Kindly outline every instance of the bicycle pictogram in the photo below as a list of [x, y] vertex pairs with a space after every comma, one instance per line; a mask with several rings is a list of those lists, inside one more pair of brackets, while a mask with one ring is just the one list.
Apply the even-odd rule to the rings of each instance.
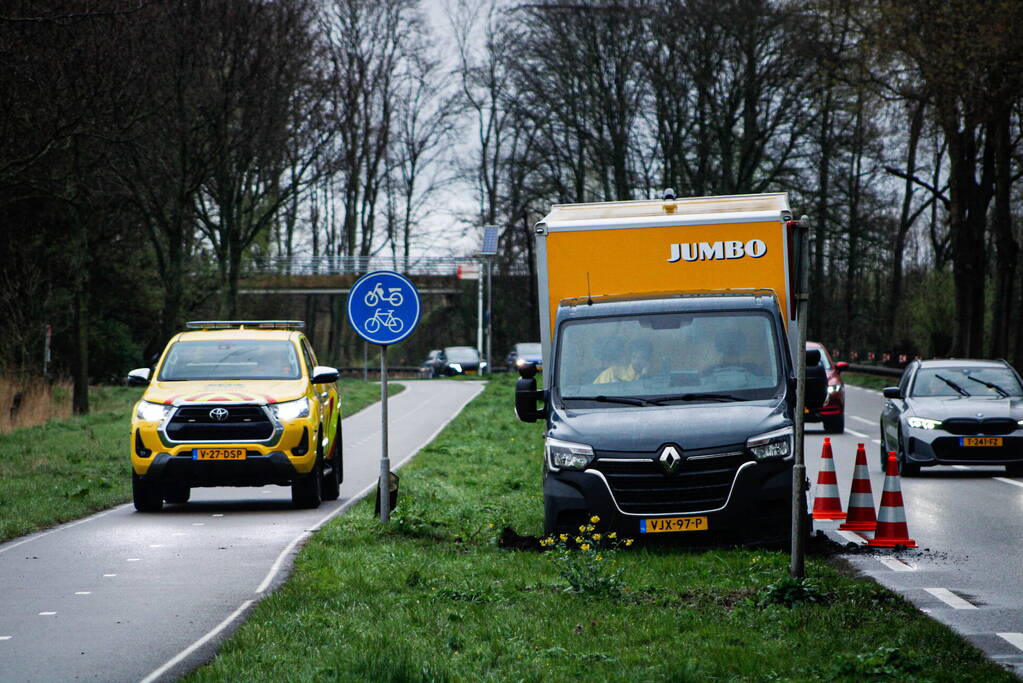
[[399, 307], [403, 302], [403, 297], [399, 287], [394, 287], [388, 288], [389, 294], [385, 294], [382, 283], [378, 281], [373, 289], [366, 293], [364, 300], [366, 305], [370, 307], [374, 307], [378, 305], [381, 300], [386, 302], [395, 307]]
[[385, 327], [393, 333], [396, 334], [400, 333], [404, 326], [401, 319], [393, 315], [395, 309], [388, 309], [386, 313], [382, 313], [382, 309], [376, 309], [373, 316], [365, 320], [364, 325], [365, 330], [370, 334], [374, 334], [380, 330], [381, 326]]

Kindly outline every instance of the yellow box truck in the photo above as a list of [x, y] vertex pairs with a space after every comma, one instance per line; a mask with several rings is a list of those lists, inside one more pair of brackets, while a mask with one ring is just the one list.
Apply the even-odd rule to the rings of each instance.
[[727, 537], [744, 543], [788, 539], [791, 525], [797, 354], [800, 350], [793, 301], [794, 224], [785, 193], [676, 199], [669, 192], [664, 200], [555, 205], [535, 229], [545, 387], [539, 392], [528, 368], [516, 388], [516, 411], [522, 421], [546, 420], [544, 471], [545, 526], [548, 533], [574, 531], [597, 515], [603, 528], [626, 534], [685, 534], [687, 538]]

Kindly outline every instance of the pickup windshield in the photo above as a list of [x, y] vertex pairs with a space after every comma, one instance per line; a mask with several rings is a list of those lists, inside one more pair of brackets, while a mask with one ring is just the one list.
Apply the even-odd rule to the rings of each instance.
[[609, 317], [568, 322], [560, 328], [556, 390], [561, 399], [579, 405], [662, 405], [678, 403], [744, 401], [773, 398], [784, 389], [780, 350], [769, 314], [756, 312], [707, 312], [690, 314], [661, 314]]
[[171, 347], [159, 375], [159, 381], [214, 380], [228, 379], [265, 380], [299, 379], [301, 375], [296, 348], [287, 341], [234, 340], [204, 341], [178, 341]]

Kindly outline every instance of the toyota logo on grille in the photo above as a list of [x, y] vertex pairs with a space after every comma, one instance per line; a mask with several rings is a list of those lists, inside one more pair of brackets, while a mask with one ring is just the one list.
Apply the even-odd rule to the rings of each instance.
[[209, 411], [209, 416], [212, 420], [219, 421], [223, 421], [227, 418], [229, 414], [228, 410], [224, 408], [219, 407], [213, 409]]
[[673, 475], [677, 473], [681, 465], [682, 459], [678, 449], [672, 445], [667, 445], [662, 449], [658, 459], [661, 467], [666, 474]]

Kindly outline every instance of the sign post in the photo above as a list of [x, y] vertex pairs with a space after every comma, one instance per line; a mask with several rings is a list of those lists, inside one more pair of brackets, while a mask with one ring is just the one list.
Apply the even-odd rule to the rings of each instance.
[[382, 418], [380, 474], [378, 484], [378, 499], [380, 503], [380, 522], [388, 522], [392, 503], [390, 495], [390, 463], [388, 451], [388, 399], [386, 347], [402, 340], [410, 335], [418, 323], [420, 315], [420, 303], [419, 294], [413, 283], [404, 276], [394, 271], [381, 270], [368, 273], [360, 278], [350, 289], [347, 301], [347, 316], [349, 323], [359, 336], [367, 342], [380, 345], [381, 414]]

